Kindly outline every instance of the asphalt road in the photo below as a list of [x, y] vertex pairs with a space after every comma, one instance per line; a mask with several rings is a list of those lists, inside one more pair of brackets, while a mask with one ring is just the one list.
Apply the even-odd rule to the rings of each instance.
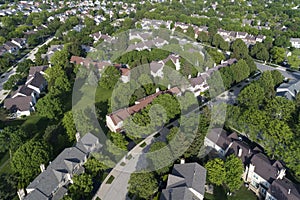
[[280, 72], [285, 78], [294, 79], [300, 79], [300, 74], [298, 73], [294, 73], [286, 71], [286, 69], [282, 67], [274, 67], [266, 65], [261, 63], [256, 62], [254, 63], [258, 66], [256, 67], [263, 72], [263, 71], [267, 71], [269, 70], [271, 71], [276, 70]]

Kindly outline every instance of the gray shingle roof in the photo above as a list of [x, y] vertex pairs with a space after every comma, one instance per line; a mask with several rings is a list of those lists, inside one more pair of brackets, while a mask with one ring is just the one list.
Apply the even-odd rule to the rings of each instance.
[[236, 133], [233, 133], [229, 135], [224, 129], [220, 128], [214, 128], [210, 130], [206, 136], [206, 138], [207, 138], [216, 144], [223, 149], [226, 149], [232, 141], [234, 139], [238, 139], [238, 137]]
[[47, 200], [50, 199], [43, 194], [43, 193], [38, 190], [35, 190], [33, 191], [24, 198], [24, 200]]
[[162, 190], [162, 194], [161, 195], [160, 200], [198, 200], [198, 198], [186, 187], [180, 187], [176, 188], [173, 188], [165, 190]]
[[[278, 93], [276, 94], [281, 96], [283, 95], [287, 97], [288, 98], [290, 98], [290, 96], [293, 96], [293, 99], [300, 90], [300, 80], [291, 80], [287, 83], [282, 83], [277, 89]], [[287, 95], [286, 93], [282, 93], [281, 89], [282, 90], [287, 91], [291, 94]]]
[[168, 176], [167, 188], [163, 192], [161, 196], [161, 200], [188, 200], [193, 199], [193, 194], [189, 189], [190, 187], [204, 196], [205, 190], [204, 185], [205, 187], [206, 177], [206, 169], [200, 165], [196, 163], [187, 163], [185, 164], [175, 164], [173, 168], [172, 172], [173, 173]]
[[43, 76], [43, 75], [38, 72], [36, 72], [33, 79], [31, 80], [29, 84], [38, 88], [42, 87], [40, 86], [46, 83], [46, 80]]
[[27, 189], [33, 189], [37, 188], [38, 189], [47, 196], [50, 197], [52, 193], [53, 193], [59, 188], [57, 188], [60, 182], [62, 182], [66, 175], [67, 174], [73, 174], [74, 172], [75, 166], [85, 161], [86, 159], [86, 154], [85, 154], [77, 148], [75, 147], [70, 147], [72, 148], [67, 148], [57, 156], [55, 160], [48, 166], [46, 170], [39, 175], [33, 182], [31, 182]]
[[227, 155], [234, 154], [241, 159], [244, 164], [248, 165], [253, 154], [253, 152], [249, 145], [241, 141], [237, 140], [235, 141], [233, 141], [233, 142], [227, 153]]
[[297, 185], [293, 183], [288, 179], [286, 178], [281, 179], [283, 180], [278, 179], [273, 182], [270, 187], [268, 191], [269, 195], [270, 194], [274, 197], [279, 200], [299, 200], [300, 198], [300, 190], [299, 185]]
[[255, 167], [254, 172], [266, 180], [270, 183], [271, 183], [276, 179], [278, 175], [278, 171], [284, 167], [280, 164], [279, 166], [279, 161], [272, 162], [267, 156], [261, 153], [259, 153], [252, 156], [251, 162]]

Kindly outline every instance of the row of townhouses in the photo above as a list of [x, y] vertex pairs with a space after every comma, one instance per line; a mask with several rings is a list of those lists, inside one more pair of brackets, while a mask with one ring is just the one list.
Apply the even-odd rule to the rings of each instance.
[[11, 93], [9, 97], [4, 100], [4, 108], [5, 108], [15, 115], [14, 117], [29, 116], [31, 112], [35, 111], [34, 106], [36, 104], [37, 100], [40, 96], [40, 93], [46, 88], [47, 84], [47, 82], [44, 76], [45, 76], [45, 70], [49, 67], [47, 66], [38, 66], [34, 67], [30, 67], [29, 74], [26, 81], [24, 85], [19, 86], [17, 90]]
[[21, 200], [58, 200], [63, 198], [63, 196], [67, 194], [67, 189], [69, 185], [73, 183], [72, 179], [74, 175], [79, 175], [85, 172], [83, 166], [92, 153], [96, 152], [101, 149], [102, 146], [99, 142], [97, 137], [91, 133], [86, 133], [81, 139], [79, 133], [76, 133], [77, 144], [73, 147], [67, 148], [62, 151], [45, 169], [45, 164], [41, 164], [41, 173], [27, 186], [26, 191], [22, 189], [18, 191], [18, 195]]
[[12, 39], [10, 40], [12, 41], [8, 41], [1, 46], [0, 47], [0, 56], [1, 56], [6, 53], [11, 53], [11, 54], [15, 53], [20, 49], [26, 48], [27, 44], [27, 42], [26, 38], [14, 38]]
[[208, 150], [212, 150], [216, 151], [219, 156], [223, 158], [230, 154], [234, 154], [241, 159], [244, 165], [244, 172], [242, 178], [249, 186], [249, 189], [253, 191], [260, 199], [271, 200], [296, 200], [300, 199], [300, 186], [294, 183], [286, 177], [286, 169], [282, 162], [275, 160], [270, 160], [264, 153], [263, 149], [257, 146], [252, 149], [249, 144], [242, 140], [235, 132], [229, 133], [224, 130], [220, 128], [214, 128], [205, 136], [204, 144]]
[[[227, 31], [222, 29], [218, 29], [217, 33], [222, 36], [225, 41], [230, 42], [231, 42], [237, 39], [242, 39], [246, 44], [251, 45], [249, 44], [254, 44], [257, 42], [263, 42], [263, 41], [266, 37], [262, 35], [258, 35], [256, 36], [249, 34], [245, 32]], [[141, 24], [142, 28], [142, 29], [146, 30], [155, 29], [159, 29], [163, 27], [168, 29], [172, 29], [171, 28], [172, 21], [155, 20], [147, 19], [142, 19], [141, 22], [136, 22]], [[183, 30], [183, 32], [186, 32], [189, 27], [193, 28], [195, 34], [194, 37], [197, 38], [200, 32], [204, 32], [208, 33], [208, 27], [206, 26], [197, 26], [192, 24], [188, 24], [180, 22], [175, 22], [174, 25], [174, 29], [179, 28]]]

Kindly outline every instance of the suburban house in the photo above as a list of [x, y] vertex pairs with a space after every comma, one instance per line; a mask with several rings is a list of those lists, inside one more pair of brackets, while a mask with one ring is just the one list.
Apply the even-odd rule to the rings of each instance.
[[287, 83], [283, 83], [277, 88], [276, 93], [277, 96], [281, 96], [286, 98], [290, 100], [296, 99], [295, 98], [296, 96], [300, 90], [300, 81], [298, 80], [292, 79], [294, 80], [291, 80]]
[[224, 67], [228, 67], [237, 62], [237, 59], [233, 58], [225, 61], [221, 61], [221, 64], [209, 69], [202, 73], [198, 73], [197, 77], [193, 78], [189, 78], [190, 86], [186, 89], [194, 93], [195, 96], [199, 96], [202, 93], [209, 89], [209, 84], [208, 86], [207, 80], [214, 72]]
[[41, 57], [43, 59], [47, 59], [49, 62], [51, 59], [51, 58], [56, 51], [61, 51], [63, 49], [64, 45], [51, 45], [48, 49], [47, 53], [46, 54], [42, 54]]
[[7, 51], [5, 52], [12, 53], [16, 53], [19, 49], [19, 47], [17, 45], [10, 41], [9, 41], [5, 43], [4, 43], [2, 47]]
[[292, 38], [290, 39], [291, 45], [292, 47], [296, 48], [300, 48], [300, 38]]
[[209, 131], [205, 138], [204, 143], [208, 151], [216, 152], [220, 157], [224, 158], [228, 155], [233, 154], [240, 158], [244, 165], [244, 172], [241, 178], [247, 183], [249, 188], [261, 199], [270, 200], [294, 200], [299, 199], [300, 194], [299, 186], [293, 183], [285, 177], [286, 170], [284, 166], [280, 161], [276, 160], [271, 160], [264, 154], [263, 149], [257, 146], [252, 149], [249, 144], [244, 141], [235, 133], [229, 133], [225, 131], [221, 128], [214, 128]]
[[173, 168], [172, 173], [168, 175], [167, 188], [163, 189], [159, 200], [203, 200], [205, 191], [206, 175], [206, 169], [197, 163], [185, 163], [183, 164], [175, 164]]
[[282, 200], [280, 199], [289, 200], [296, 200], [300, 199], [300, 188], [295, 185], [295, 184], [288, 179], [286, 178], [281, 179], [283, 180], [277, 180], [279, 179], [274, 180], [272, 184], [270, 186], [267, 192], [266, 196], [266, 200]]
[[43, 163], [40, 167], [42, 172], [27, 186], [26, 191], [22, 190], [18, 191], [19, 198], [22, 200], [51, 200], [49, 199], [55, 200], [62, 199], [67, 192], [67, 188], [72, 182], [72, 178], [74, 175], [78, 175], [84, 172], [84, 168], [83, 166], [92, 152], [95, 152], [103, 146], [99, 143], [99, 139], [91, 133], [87, 133], [81, 138], [77, 135], [77, 144], [73, 147], [67, 148], [58, 155], [53, 161], [49, 163], [48, 167], [46, 169]]
[[129, 34], [129, 40], [139, 40], [144, 42], [145, 41], [152, 37], [151, 33], [146, 32], [142, 31], [143, 32], [137, 31], [133, 31], [131, 30]]
[[150, 71], [152, 76], [154, 77], [158, 77], [162, 78], [163, 76], [163, 71], [164, 63], [161, 61], [152, 61], [150, 64]]
[[16, 45], [21, 49], [26, 47], [27, 45], [27, 39], [25, 38], [13, 38], [11, 41], [12, 43]]
[[142, 29], [148, 30], [153, 29], [160, 29], [162, 27], [166, 27], [164, 28], [170, 29], [170, 26], [172, 22], [170, 21], [156, 20], [146, 19], [142, 19], [140, 23], [141, 23]]
[[107, 66], [109, 66], [113, 64], [109, 61], [104, 61], [98, 62], [100, 61], [93, 60], [90, 58], [85, 58], [77, 56], [72, 56], [70, 60], [70, 63], [77, 65], [81, 65], [84, 66], [88, 68], [92, 67], [96, 68], [100, 71], [106, 67]]
[[159, 91], [149, 96], [143, 98], [137, 101], [136, 101], [135, 105], [125, 108], [120, 109], [110, 114], [106, 115], [106, 123], [108, 128], [113, 132], [120, 132], [122, 129], [124, 120], [131, 116], [132, 115], [139, 112], [152, 102], [159, 95], [167, 93], [175, 95], [180, 95], [181, 93], [179, 89], [180, 88], [174, 87], [176, 88], [172, 88], [165, 91]]
[[38, 66], [34, 67], [31, 67], [25, 85], [19, 86], [17, 90], [11, 93], [10, 97], [4, 100], [4, 108], [15, 114], [15, 117], [20, 118], [18, 117], [25, 116], [29, 116], [31, 112], [35, 111], [34, 107], [39, 97], [41, 92], [45, 89], [47, 85], [47, 81], [44, 77], [45, 73], [43, 72], [49, 67], [47, 66]]

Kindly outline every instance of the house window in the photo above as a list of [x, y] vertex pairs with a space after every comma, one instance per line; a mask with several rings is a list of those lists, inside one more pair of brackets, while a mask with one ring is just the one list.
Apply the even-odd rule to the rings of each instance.
[[253, 181], [252, 182], [251, 184], [257, 189], [259, 188], [259, 184], [257, 182]]
[[253, 177], [257, 180], [258, 180], [258, 175], [257, 177], [254, 173]]

